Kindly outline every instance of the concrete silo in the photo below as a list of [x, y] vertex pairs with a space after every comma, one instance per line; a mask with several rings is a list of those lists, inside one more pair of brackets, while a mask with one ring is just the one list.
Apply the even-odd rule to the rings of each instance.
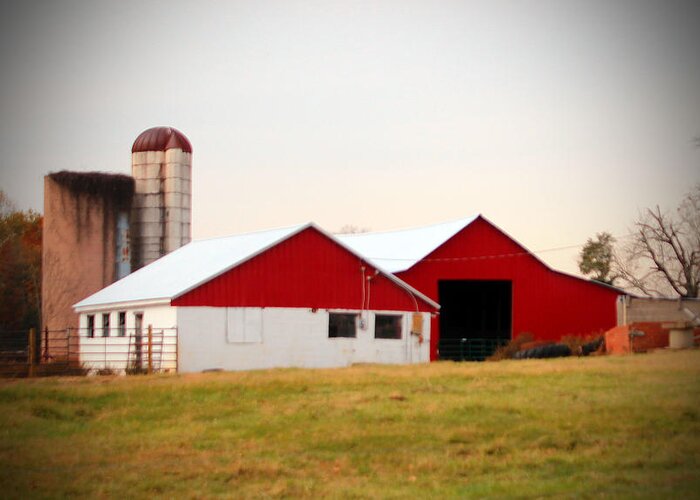
[[134, 190], [134, 181], [130, 176], [97, 172], [75, 172], [63, 171], [47, 175], [44, 180], [44, 212], [42, 254], [42, 327], [50, 330], [50, 354], [55, 357], [66, 356], [66, 328], [77, 329], [79, 316], [71, 309], [74, 303], [129, 274], [129, 218]]
[[133, 270], [139, 269], [166, 254], [190, 242], [191, 238], [191, 169], [192, 147], [188, 139], [179, 131], [170, 127], [155, 127], [142, 132], [135, 141], [132, 148], [132, 175], [135, 181], [135, 189], [133, 209], [131, 221], [132, 261]]

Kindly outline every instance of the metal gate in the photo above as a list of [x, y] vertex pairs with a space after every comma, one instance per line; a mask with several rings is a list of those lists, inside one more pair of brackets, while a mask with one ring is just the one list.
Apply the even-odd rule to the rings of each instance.
[[465, 361], [483, 361], [494, 353], [498, 347], [505, 345], [511, 340], [506, 338], [463, 338], [459, 339], [453, 338], [440, 339], [438, 344], [439, 352], [439, 356], [441, 360]]

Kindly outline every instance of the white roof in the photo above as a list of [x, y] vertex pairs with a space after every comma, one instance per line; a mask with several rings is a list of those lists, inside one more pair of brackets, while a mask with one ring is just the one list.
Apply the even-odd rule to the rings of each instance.
[[[77, 310], [84, 310], [118, 303], [151, 302], [167, 302], [222, 274], [309, 227], [314, 228], [359, 258], [369, 262], [362, 254], [312, 223], [307, 223], [290, 227], [203, 240], [194, 241], [166, 255], [77, 303], [73, 307]], [[384, 269], [379, 265], [373, 263], [384, 275], [396, 284], [435, 308], [440, 308], [437, 303]]]
[[424, 258], [476, 219], [476, 216], [433, 225], [393, 231], [337, 235], [338, 239], [356, 252], [364, 256], [376, 266], [391, 273], [397, 273], [408, 269]]
[[225, 237], [194, 241], [168, 254], [75, 304], [74, 308], [81, 308], [121, 302], [152, 301], [160, 299], [171, 299], [215, 277], [240, 264], [279, 242], [312, 225], [305, 224], [286, 228], [255, 232]]

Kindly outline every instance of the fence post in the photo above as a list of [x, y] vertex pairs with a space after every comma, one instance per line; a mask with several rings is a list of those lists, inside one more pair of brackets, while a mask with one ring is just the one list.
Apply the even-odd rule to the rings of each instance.
[[152, 326], [153, 325], [149, 324], [148, 329], [148, 367], [147, 372], [149, 375], [153, 373], [153, 359], [152, 355], [153, 337]]
[[179, 374], [179, 336], [178, 334], [179, 332], [177, 327], [176, 326], [174, 331], [175, 333], [175, 372]]
[[35, 333], [35, 329], [31, 327], [29, 331], [28, 344], [28, 377], [34, 377], [34, 368], [35, 346], [35, 340], [36, 342]]
[[103, 354], [104, 359], [103, 364], [103, 368], [106, 369], [108, 368], [107, 358], [108, 356], [107, 345], [107, 341], [108, 337], [104, 335], [104, 328], [103, 330], [103, 339], [104, 343]]

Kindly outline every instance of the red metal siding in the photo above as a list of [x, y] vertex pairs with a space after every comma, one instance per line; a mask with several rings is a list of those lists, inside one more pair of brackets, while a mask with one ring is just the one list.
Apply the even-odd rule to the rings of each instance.
[[334, 309], [360, 309], [362, 304], [362, 266], [366, 267], [363, 275], [372, 277], [369, 287], [369, 302], [364, 308], [379, 310], [416, 311], [416, 304], [420, 311], [427, 312], [434, 310], [430, 305], [413, 296], [407, 291], [380, 274], [375, 275], [375, 269], [313, 228], [308, 228], [244, 263], [171, 301], [173, 306], [254, 307], [300, 307]]
[[[512, 280], [512, 335], [530, 331], [538, 340], [558, 340], [567, 334], [584, 335], [606, 331], [616, 325], [616, 301], [618, 294], [615, 290], [551, 270], [531, 255], [527, 254], [525, 249], [485, 219], [480, 217], [410, 269], [396, 275], [438, 303], [438, 280]], [[437, 348], [439, 337], [439, 318], [434, 318], [431, 325], [431, 359], [437, 359]]]

